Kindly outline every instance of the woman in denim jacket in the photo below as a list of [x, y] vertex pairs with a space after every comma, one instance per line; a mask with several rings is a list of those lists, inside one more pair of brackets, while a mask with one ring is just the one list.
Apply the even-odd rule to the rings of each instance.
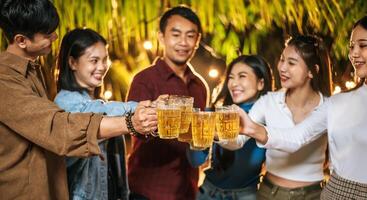
[[[103, 113], [108, 116], [114, 116], [125, 115], [134, 111], [138, 104], [135, 102], [106, 102], [99, 98], [100, 91], [100, 87], [109, 68], [109, 60], [106, 40], [100, 35], [94, 31], [89, 29], [74, 29], [65, 35], [62, 42], [57, 64], [59, 70], [58, 83], [58, 93], [55, 99], [55, 103], [61, 108], [69, 112], [84, 112]], [[69, 194], [70, 198], [75, 200], [84, 199], [128, 199], [128, 189], [126, 177], [125, 162], [125, 149], [123, 137], [117, 137], [109, 140], [100, 141], [99, 145], [103, 156], [99, 157], [83, 158], [66, 158]], [[132, 122], [134, 125], [134, 118]]]

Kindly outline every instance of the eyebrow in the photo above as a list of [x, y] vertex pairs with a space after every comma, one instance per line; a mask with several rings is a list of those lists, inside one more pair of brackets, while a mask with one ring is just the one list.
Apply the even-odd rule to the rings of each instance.
[[281, 55], [280, 59], [289, 60], [298, 62], [298, 59], [290, 57], [286, 58], [283, 53], [282, 55], [281, 53]]
[[100, 59], [102, 57], [91, 55], [93, 56], [88, 57], [90, 58], [95, 59]]
[[240, 75], [245, 74], [247, 75], [248, 73], [244, 71], [239, 71], [241, 72], [235, 73], [232, 72], [228, 75], [231, 76], [235, 76], [236, 74]]
[[190, 30], [185, 33], [198, 33], [198, 32], [194, 30]]
[[174, 27], [171, 27], [173, 28], [169, 31], [174, 32], [182, 32], [182, 31]]
[[289, 58], [286, 60], [294, 61], [298, 62], [298, 59], [290, 57], [291, 58]]
[[[180, 32], [181, 34], [182, 31], [174, 27], [171, 27], [173, 28], [169, 31], [174, 32]], [[197, 33], [197, 31], [193, 29], [190, 30], [185, 33]]]

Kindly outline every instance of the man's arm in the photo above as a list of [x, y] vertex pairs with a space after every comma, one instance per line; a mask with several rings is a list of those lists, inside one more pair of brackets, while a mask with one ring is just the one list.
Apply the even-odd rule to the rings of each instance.
[[[0, 92], [1, 96], [0, 101], [0, 121], [14, 133], [47, 150], [59, 155], [83, 157], [100, 154], [97, 137], [112, 137], [127, 132], [125, 121], [123, 117], [107, 119], [102, 119], [102, 115], [90, 113], [77, 113], [73, 114], [65, 112], [59, 108], [52, 102], [45, 98], [39, 97], [37, 93], [33, 91], [27, 80], [18, 77], [0, 76]], [[147, 126], [147, 124], [142, 124], [142, 126]]]
[[[150, 108], [151, 102], [149, 101], [143, 101], [139, 103], [131, 120], [134, 128], [137, 132], [144, 134], [148, 134], [157, 129], [157, 119], [156, 112], [154, 108]], [[126, 124], [127, 117], [104, 117], [101, 122], [100, 128], [99, 130], [98, 139], [101, 139], [113, 137], [129, 133], [128, 128]]]
[[200, 166], [200, 165], [204, 164], [206, 160], [207, 160], [209, 156], [208, 157], [210, 150], [209, 152], [209, 148], [208, 148], [204, 150], [196, 151], [197, 150], [192, 150], [189, 148], [187, 148], [186, 151], [186, 155], [189, 162], [191, 166], [195, 167], [195, 168]]

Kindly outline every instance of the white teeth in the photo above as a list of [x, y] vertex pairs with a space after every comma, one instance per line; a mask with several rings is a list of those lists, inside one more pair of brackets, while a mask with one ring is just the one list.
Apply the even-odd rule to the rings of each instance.
[[364, 65], [366, 63], [364, 62], [354, 62], [354, 65]]

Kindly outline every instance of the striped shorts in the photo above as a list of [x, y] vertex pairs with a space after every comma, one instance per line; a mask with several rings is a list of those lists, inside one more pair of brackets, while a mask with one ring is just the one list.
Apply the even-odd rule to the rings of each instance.
[[364, 184], [353, 181], [348, 180], [341, 177], [334, 172], [331, 176], [328, 182], [322, 191], [320, 199], [323, 200], [367, 200], [367, 184]]

